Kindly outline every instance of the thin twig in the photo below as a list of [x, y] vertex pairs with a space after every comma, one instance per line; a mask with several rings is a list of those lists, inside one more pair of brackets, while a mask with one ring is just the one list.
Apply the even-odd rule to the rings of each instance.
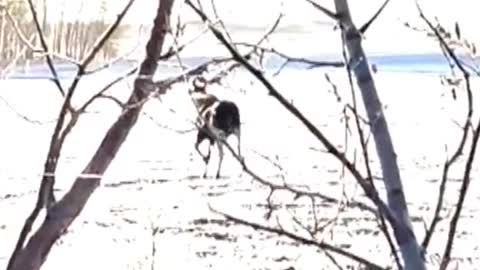
[[365, 33], [371, 25], [378, 17], [379, 16], [390, 1], [391, 0], [385, 0], [385, 1], [372, 17], [363, 25], [359, 28], [359, 30], [362, 34], [366, 34]]
[[344, 268], [339, 264], [335, 258], [329, 251], [325, 250], [325, 254], [330, 260], [337, 268], [337, 269], [342, 270], [344, 270]]
[[303, 237], [285, 230], [266, 226], [238, 218], [214, 209], [209, 205], [210, 210], [215, 213], [221, 215], [226, 219], [242, 225], [248, 226], [254, 229], [268, 232], [289, 238], [297, 242], [307, 245], [314, 246], [318, 248], [332, 252], [350, 259], [368, 267], [368, 269], [385, 270], [386, 268], [378, 265], [366, 259], [342, 249], [329, 244], [324, 242], [317, 242], [314, 240]]
[[50, 57], [48, 45], [47, 44], [40, 23], [38, 19], [38, 16], [36, 11], [32, 0], [28, 0], [28, 4], [30, 9], [30, 11], [32, 14], [33, 20], [38, 33], [39, 38], [43, 51], [44, 51], [47, 64], [53, 77], [53, 81], [62, 95], [63, 96], [65, 96], [65, 91], [62, 86], [60, 80], [59, 80], [57, 72], [54, 66], [52, 58]]
[[113, 86], [127, 78], [135, 74], [137, 70], [135, 69], [131, 69], [124, 74], [116, 78], [109, 83], [105, 86], [98, 92], [90, 98], [80, 107], [79, 112], [85, 112], [88, 107], [98, 98], [100, 97]]
[[470, 178], [473, 163], [475, 159], [476, 152], [478, 143], [480, 136], [480, 118], [477, 125], [474, 130], [474, 134], [472, 140], [472, 145], [465, 165], [464, 174], [461, 187], [459, 193], [459, 197], [456, 205], [455, 210], [450, 222], [450, 227], [448, 233], [447, 241], [444, 252], [441, 265], [440, 270], [445, 270], [450, 262], [453, 245], [458, 224], [460, 217], [461, 212], [463, 208], [468, 189], [471, 181], [471, 176]]
[[252, 44], [244, 42], [237, 42], [236, 45], [248, 47], [261, 51], [263, 53], [270, 53], [278, 56], [284, 59], [284, 64], [283, 62], [282, 68], [289, 63], [298, 63], [308, 65], [308, 68], [311, 69], [321, 67], [343, 67], [346, 65], [342, 62], [336, 61], [321, 61], [313, 60], [301, 57], [293, 57], [281, 52], [274, 48], [267, 48], [256, 44]]
[[[303, 196], [311, 198], [317, 198], [329, 203], [334, 203], [338, 204], [339, 200], [324, 194], [318, 192], [314, 192], [297, 189], [290, 186], [285, 183], [283, 184], [275, 184], [268, 181], [263, 178], [250, 169], [245, 160], [237, 154], [231, 145], [227, 142], [223, 140], [220, 140], [222, 144], [224, 144], [237, 161], [241, 164], [242, 170], [252, 177], [255, 180], [261, 184], [269, 187], [272, 191], [288, 191], [294, 194], [298, 198]], [[351, 202], [350, 206], [357, 207], [362, 210], [367, 211], [373, 214], [376, 214], [376, 210], [369, 206], [359, 201]], [[213, 137], [214, 135], [212, 132], [211, 134]]]
[[14, 108], [6, 99], [1, 96], [0, 95], [0, 100], [15, 114], [20, 118], [24, 120], [29, 123], [39, 125], [45, 125], [47, 124], [54, 123], [58, 120], [55, 119], [47, 121], [41, 121], [33, 119], [21, 113]]
[[84, 75], [90, 75], [98, 72], [108, 68], [121, 61], [134, 52], [138, 47], [140, 43], [141, 42], [137, 42], [137, 44], [130, 49], [130, 50], [123, 54], [108, 62], [98, 66], [93, 69], [85, 71]]
[[151, 115], [145, 112], [142, 112], [142, 116], [143, 115], [153, 122], [154, 124], [160, 128], [170, 131], [174, 133], [181, 134], [185, 134], [196, 131], [198, 129], [196, 128], [192, 128], [180, 130], [181, 129], [174, 129], [168, 126], [163, 124], [158, 121]]
[[280, 24], [281, 20], [285, 15], [282, 13], [281, 12], [272, 25], [266, 32], [259, 41], [257, 41], [256, 45], [259, 46], [273, 34], [276, 30]]
[[305, 0], [314, 6], [315, 8], [319, 10], [326, 15], [332, 19], [334, 19], [336, 21], [340, 20], [339, 19], [339, 15], [334, 12], [331, 11], [317, 3], [312, 0]]
[[[426, 17], [417, 2], [416, 3], [420, 16], [439, 40], [442, 46], [462, 73], [465, 81], [465, 86], [468, 98], [468, 112], [463, 134], [461, 140], [460, 145], [452, 158], [444, 164], [444, 178], [441, 183], [439, 199], [437, 203], [437, 207], [435, 211], [435, 215], [429, 228], [424, 242], [426, 247], [428, 244], [428, 240], [432, 237], [435, 226], [439, 221], [439, 213], [442, 206], [448, 170], [451, 165], [456, 161], [463, 151], [468, 135], [468, 131], [471, 125], [471, 118], [473, 114], [473, 95], [470, 86], [470, 75], [453, 51], [445, 41], [439, 32]], [[454, 215], [451, 217], [447, 240], [440, 268], [442, 270], [446, 269], [449, 264], [457, 227], [470, 182], [470, 175], [480, 134], [480, 120], [473, 132], [472, 144], [470, 148], [470, 152], [468, 157], [466, 163], [458, 200], [455, 208]]]
[[[328, 195], [323, 194], [319, 192], [314, 192], [295, 188], [285, 182], [285, 178], [282, 173], [283, 184], [275, 184], [268, 181], [252, 171], [246, 163], [234, 150], [229, 143], [225, 141], [224, 144], [231, 153], [237, 160], [240, 164], [242, 166], [242, 170], [252, 177], [255, 180], [261, 184], [269, 187], [272, 192], [277, 191], [287, 191], [295, 195], [297, 199], [301, 197], [308, 197], [312, 199], [316, 198], [329, 203], [336, 204], [340, 204], [341, 201], [332, 197]], [[357, 201], [352, 201], [349, 206], [356, 207], [360, 209], [371, 213], [376, 215], [376, 210], [373, 208], [361, 202]], [[277, 163], [273, 161], [266, 156], [256, 151], [253, 151], [258, 155], [271, 163], [281, 171], [283, 172], [283, 168]]]
[[443, 167], [442, 180], [440, 184], [438, 197], [434, 215], [423, 240], [422, 245], [424, 252], [426, 252], [431, 239], [440, 220], [440, 213], [443, 206], [444, 196], [448, 179], [449, 168], [459, 159], [463, 152], [468, 138], [468, 130], [471, 123], [471, 119], [473, 115], [473, 96], [470, 83], [470, 75], [463, 66], [454, 52], [447, 44], [443, 37], [433, 25], [426, 17], [417, 2], [417, 6], [421, 19], [427, 24], [429, 28], [437, 38], [440, 43], [442, 48], [453, 62], [459, 69], [463, 75], [465, 82], [465, 88], [467, 93], [468, 107], [466, 118], [463, 127], [463, 132], [458, 146], [453, 154], [445, 163]]
[[220, 25], [224, 31], [224, 33], [227, 37], [231, 43], [233, 43], [233, 39], [226, 27], [225, 23], [223, 21], [220, 17], [217, 10], [215, 2], [215, 0], [210, 0], [213, 12]]

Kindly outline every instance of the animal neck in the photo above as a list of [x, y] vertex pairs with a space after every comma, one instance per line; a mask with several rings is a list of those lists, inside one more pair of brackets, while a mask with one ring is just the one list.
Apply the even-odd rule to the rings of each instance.
[[214, 95], [203, 92], [193, 92], [191, 95], [195, 105], [200, 111], [202, 111], [211, 106], [217, 101], [218, 101], [218, 98], [215, 96]]

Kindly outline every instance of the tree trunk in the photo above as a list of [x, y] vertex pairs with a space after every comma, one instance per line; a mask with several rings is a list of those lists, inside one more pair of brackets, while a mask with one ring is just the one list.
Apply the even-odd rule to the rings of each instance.
[[[348, 63], [353, 63], [352, 68], [356, 78], [357, 84], [361, 92], [363, 100], [367, 113], [376, 148], [380, 161], [383, 175], [383, 179], [387, 192], [388, 205], [395, 217], [403, 226], [407, 226], [409, 230], [400, 230], [394, 227], [393, 228], [396, 240], [399, 246], [406, 269], [417, 270], [425, 269], [425, 265], [421, 253], [419, 246], [411, 225], [401, 180], [400, 173], [392, 141], [382, 107], [369, 67], [368, 61], [363, 50], [361, 42], [361, 34], [356, 28], [352, 21], [347, 0], [335, 0], [336, 11], [342, 24], [342, 34], [346, 43], [349, 57]], [[401, 233], [407, 231], [412, 233]]]
[[42, 30], [48, 41], [48, 37], [50, 36], [50, 31], [48, 28], [47, 11], [47, 0], [43, 0], [42, 3]]
[[65, 43], [63, 42], [65, 29], [64, 14], [62, 10], [61, 15], [61, 19], [60, 21], [55, 23], [56, 27], [56, 32], [54, 38], [54, 40], [55, 48], [51, 50], [54, 51], [60, 54], [60, 55], [64, 54], [68, 56], [68, 52], [64, 49], [68, 46], [66, 46], [66, 41]]
[[140, 67], [139, 74], [134, 83], [134, 89], [122, 114], [107, 132], [99, 147], [88, 164], [63, 198], [50, 208], [45, 219], [39, 228], [32, 236], [13, 264], [12, 270], [36, 270], [41, 268], [55, 242], [67, 229], [81, 212], [90, 197], [99, 184], [103, 175], [115, 157], [130, 131], [137, 121], [143, 103], [136, 105], [138, 101], [147, 97], [149, 93], [147, 89], [152, 82], [152, 78], [158, 65], [156, 59], [160, 56], [165, 37], [170, 23], [169, 19], [174, 0], [160, 0], [150, 38], [146, 47], [146, 56]]
[[5, 39], [6, 35], [5, 35], [7, 28], [7, 22], [6, 13], [3, 9], [1, 12], [0, 10], [0, 59], [5, 59], [5, 54], [6, 48], [4, 47], [5, 45]]
[[73, 28], [73, 24], [70, 22], [69, 22], [64, 25], [67, 33], [66, 36], [68, 37], [64, 37], [61, 41], [62, 47], [64, 49], [62, 49], [69, 57], [73, 58], [73, 54], [72, 45], [74, 40], [75, 34], [75, 29]]
[[70, 57], [68, 50], [67, 51], [68, 45], [68, 40], [65, 40], [65, 32], [69, 30], [69, 22], [65, 22], [65, 9], [66, 5], [65, 1], [62, 1], [61, 5], [57, 5], [61, 9], [60, 14], [60, 19], [59, 21], [54, 23], [55, 26], [56, 24], [56, 33], [54, 36], [54, 42], [56, 47], [55, 52], [59, 53], [61, 55], [65, 55], [69, 57]]

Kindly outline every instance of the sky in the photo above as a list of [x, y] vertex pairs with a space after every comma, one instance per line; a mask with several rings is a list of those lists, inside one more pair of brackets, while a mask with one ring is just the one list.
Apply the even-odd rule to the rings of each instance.
[[[252, 27], [263, 31], [269, 28], [280, 12], [286, 14], [281, 23], [282, 27], [295, 27], [308, 35], [298, 36], [292, 41], [299, 41], [293, 43], [287, 37], [279, 39], [284, 46], [300, 50], [321, 49], [327, 51], [336, 50], [338, 46], [338, 34], [331, 31], [331, 20], [323, 14], [316, 10], [305, 0], [213, 0], [219, 15], [228, 25], [237, 25]], [[391, 0], [389, 4], [365, 37], [366, 50], [379, 53], [392, 52], [402, 53], [415, 51], [424, 52], [438, 49], [433, 41], [426, 38], [424, 34], [416, 32], [405, 27], [402, 23], [409, 22], [416, 26], [425, 27], [424, 23], [420, 21], [414, 0]], [[445, 27], [453, 29], [455, 21], [459, 22], [464, 35], [473, 41], [480, 43], [480, 34], [476, 28], [478, 23], [478, 10], [480, 10], [480, 0], [417, 0], [427, 16], [432, 19], [437, 16]], [[65, 18], [75, 19], [80, 18], [98, 18], [101, 11], [100, 7], [104, 1], [108, 7], [105, 16], [113, 18], [127, 1], [124, 0], [85, 1], [53, 0], [49, 0], [49, 6], [64, 7], [49, 11], [49, 17], [54, 18], [58, 16], [60, 10], [64, 10]], [[157, 6], [157, 0], [136, 0], [126, 19], [129, 23], [151, 25]], [[366, 22], [384, 0], [350, 0], [349, 3], [354, 22], [359, 26]], [[175, 16], [180, 15], [183, 22], [199, 22], [198, 18], [182, 0], [176, 0], [173, 12]], [[316, 2], [334, 11], [334, 0], [316, 0]], [[212, 0], [202, 0], [202, 6], [213, 16], [211, 5]], [[304, 39], [308, 42], [302, 42], [304, 47], [298, 47], [294, 43], [298, 43]], [[311, 43], [313, 32], [318, 42]]]

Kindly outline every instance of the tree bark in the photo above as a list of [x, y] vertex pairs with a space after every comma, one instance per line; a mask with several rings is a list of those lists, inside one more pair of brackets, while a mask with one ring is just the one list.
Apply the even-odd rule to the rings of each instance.
[[383, 175], [383, 179], [387, 192], [388, 205], [394, 215], [402, 226], [406, 226], [409, 230], [401, 230], [393, 227], [395, 237], [400, 249], [404, 263], [406, 269], [423, 270], [425, 266], [420, 249], [411, 224], [405, 197], [403, 190], [400, 174], [392, 141], [379, 97], [369, 67], [368, 61], [362, 47], [361, 40], [361, 34], [355, 26], [352, 21], [347, 0], [335, 0], [335, 6], [337, 14], [342, 25], [342, 34], [345, 41], [349, 57], [348, 61], [355, 75], [363, 100], [367, 113], [376, 148], [380, 161]]
[[107, 132], [99, 147], [88, 164], [63, 198], [51, 207], [39, 229], [34, 233], [15, 261], [11, 269], [32, 270], [40, 269], [47, 257], [54, 243], [67, 229], [81, 212], [88, 200], [99, 184], [104, 173], [112, 162], [136, 121], [142, 108], [142, 103], [138, 101], [147, 97], [149, 93], [148, 89], [152, 83], [152, 78], [158, 65], [156, 59], [160, 56], [165, 37], [170, 24], [170, 15], [174, 0], [160, 0], [150, 38], [146, 47], [146, 56], [140, 68], [139, 74], [134, 83], [134, 89], [122, 114]]
[[4, 47], [7, 28], [7, 21], [6, 14], [5, 10], [0, 10], [0, 57], [1, 59], [5, 59], [5, 54], [6, 48]]

